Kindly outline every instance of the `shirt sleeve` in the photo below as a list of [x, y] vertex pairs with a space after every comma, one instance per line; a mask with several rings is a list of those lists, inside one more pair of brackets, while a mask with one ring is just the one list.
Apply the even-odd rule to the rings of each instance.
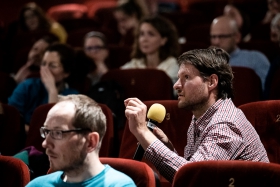
[[175, 174], [177, 170], [188, 162], [185, 158], [179, 156], [164, 145], [160, 140], [156, 140], [148, 147], [144, 155], [146, 159], [153, 163], [154, 165], [161, 174], [163, 176], [171, 183], [172, 183]]

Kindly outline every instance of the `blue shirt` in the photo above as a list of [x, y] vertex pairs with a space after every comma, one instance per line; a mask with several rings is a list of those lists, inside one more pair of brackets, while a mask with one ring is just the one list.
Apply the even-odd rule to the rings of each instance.
[[230, 54], [230, 58], [229, 62], [231, 66], [234, 66], [245, 67], [253, 69], [258, 76], [260, 77], [262, 85], [262, 88], [264, 91], [266, 78], [270, 67], [270, 63], [266, 56], [260, 52], [252, 50], [241, 50], [238, 48]]
[[82, 182], [72, 183], [68, 183], [63, 181], [62, 178], [63, 172], [61, 171], [56, 172], [36, 178], [27, 184], [27, 187], [42, 187], [40, 186], [49, 187], [58, 187], [56, 186], [63, 187], [136, 187], [136, 186], [132, 179], [123, 173], [118, 171], [114, 169], [108, 165], [105, 165], [105, 169], [95, 176]]
[[[27, 79], [16, 87], [12, 94], [8, 99], [8, 104], [13, 106], [18, 109], [21, 115], [23, 115], [25, 124], [29, 124], [32, 115], [34, 110], [40, 105], [48, 103], [48, 93], [43, 83], [42, 83], [40, 78], [31, 78]], [[62, 92], [58, 93], [61, 95], [78, 94], [78, 91], [69, 88], [65, 88]]]

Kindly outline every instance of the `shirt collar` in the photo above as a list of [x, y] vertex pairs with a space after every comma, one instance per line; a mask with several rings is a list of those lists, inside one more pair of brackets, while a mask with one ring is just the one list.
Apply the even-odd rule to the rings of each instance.
[[234, 51], [230, 53], [230, 55], [231, 57], [236, 56], [239, 52], [240, 50], [241, 49], [237, 47]]
[[195, 127], [199, 132], [199, 134], [204, 131], [204, 130], [209, 123], [209, 122], [212, 118], [212, 117], [221, 105], [222, 104], [224, 100], [222, 99], [220, 99], [216, 101], [212, 106], [207, 109], [207, 110], [202, 116], [197, 119], [193, 116], [193, 118], [192, 119], [195, 125]]

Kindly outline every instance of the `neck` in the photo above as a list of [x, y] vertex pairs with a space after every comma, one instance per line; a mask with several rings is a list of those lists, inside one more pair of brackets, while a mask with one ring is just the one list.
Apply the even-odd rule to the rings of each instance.
[[161, 63], [158, 53], [153, 53], [155, 54], [147, 55], [145, 61], [148, 68], [157, 68], [157, 66]]
[[63, 81], [56, 83], [56, 87], [59, 94], [65, 87], [65, 82]]
[[217, 100], [213, 97], [214, 98], [209, 98], [206, 102], [202, 103], [199, 105], [195, 106], [192, 110], [192, 112], [196, 119], [198, 119], [213, 105], [216, 101]]
[[[88, 161], [88, 164], [83, 164], [87, 166], [83, 166], [79, 169], [76, 169], [72, 171], [65, 171], [64, 174], [64, 179], [63, 177], [64, 182], [74, 183], [75, 182], [81, 182], [91, 178], [97, 175], [101, 172], [102, 172], [105, 166], [101, 163], [98, 157], [98, 156], [94, 158], [91, 157], [90, 160], [92, 161]], [[94, 162], [91, 160], [95, 160], [95, 162]]]
[[101, 76], [101, 75], [105, 74], [108, 70], [108, 69], [104, 62], [100, 63], [96, 63], [96, 68], [93, 73]]

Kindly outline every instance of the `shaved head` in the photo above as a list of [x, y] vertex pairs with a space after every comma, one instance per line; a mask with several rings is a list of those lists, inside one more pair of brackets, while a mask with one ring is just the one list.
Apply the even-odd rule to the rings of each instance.
[[240, 41], [241, 37], [241, 35], [239, 31], [238, 26], [235, 20], [227, 16], [222, 16], [215, 18], [212, 22], [210, 31], [211, 45], [221, 48], [228, 52], [229, 54], [234, 51], [237, 47], [237, 45]]

